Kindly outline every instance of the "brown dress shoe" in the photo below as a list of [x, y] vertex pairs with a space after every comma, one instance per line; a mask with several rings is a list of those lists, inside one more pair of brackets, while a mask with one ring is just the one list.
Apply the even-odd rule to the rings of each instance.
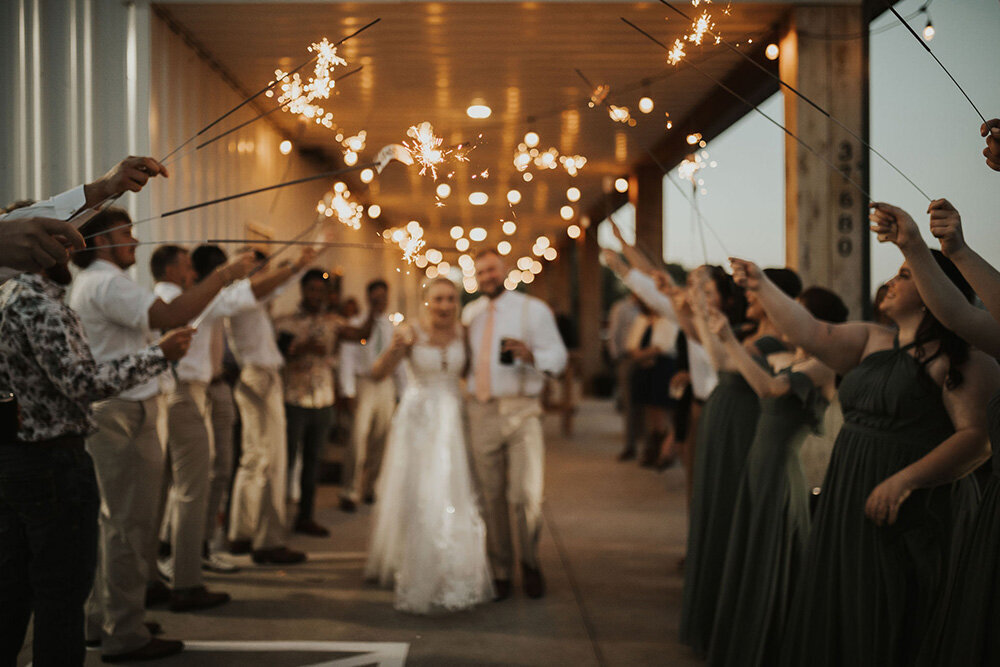
[[208, 591], [204, 585], [186, 589], [176, 589], [171, 593], [169, 608], [171, 612], [182, 612], [206, 609], [218, 606], [230, 601], [230, 596], [226, 593]]
[[252, 551], [252, 559], [254, 563], [261, 565], [267, 564], [284, 565], [298, 564], [306, 561], [306, 554], [302, 552], [291, 550], [286, 547], [282, 546], [276, 548], [256, 550]]
[[294, 533], [303, 534], [316, 537], [329, 537], [330, 533], [328, 529], [311, 519], [299, 519], [294, 525]]
[[536, 599], [544, 596], [545, 592], [545, 583], [541, 573], [540, 569], [531, 567], [522, 563], [522, 581], [525, 594], [530, 598]]
[[494, 602], [498, 602], [506, 599], [510, 597], [512, 590], [511, 581], [506, 579], [496, 579], [493, 581], [494, 587]]
[[184, 647], [183, 641], [153, 638], [145, 645], [137, 649], [124, 653], [109, 655], [102, 655], [102, 661], [106, 663], [112, 663], [154, 660], [163, 658], [180, 653]]

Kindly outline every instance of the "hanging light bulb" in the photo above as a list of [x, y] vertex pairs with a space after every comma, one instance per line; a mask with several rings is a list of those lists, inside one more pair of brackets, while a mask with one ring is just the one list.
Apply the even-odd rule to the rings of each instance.
[[576, 202], [581, 198], [581, 193], [579, 189], [575, 187], [571, 187], [567, 189], [566, 194], [567, 199], [571, 202]]
[[929, 14], [927, 14], [927, 23], [925, 27], [922, 32], [924, 39], [928, 42], [932, 40], [936, 32], [934, 27], [932, 24]]
[[524, 135], [524, 141], [525, 145], [529, 148], [533, 148], [537, 146], [540, 139], [538, 134], [533, 131], [530, 131]]
[[516, 189], [510, 189], [507, 194], [507, 199], [510, 204], [518, 204], [521, 200], [521, 193]]
[[765, 51], [765, 57], [770, 60], [776, 60], [779, 56], [780, 53], [778, 45], [774, 43], [767, 44]]
[[642, 113], [647, 114], [651, 112], [654, 107], [654, 103], [652, 99], [648, 96], [644, 96], [639, 100], [638, 107]]

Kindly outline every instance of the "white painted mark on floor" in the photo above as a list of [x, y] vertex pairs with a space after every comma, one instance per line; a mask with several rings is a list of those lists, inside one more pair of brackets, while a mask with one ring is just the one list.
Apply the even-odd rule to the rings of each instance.
[[327, 651], [341, 653], [354, 653], [358, 654], [300, 666], [302, 667], [359, 667], [363, 665], [378, 665], [378, 667], [403, 667], [408, 651], [409, 644], [398, 642], [353, 642], [331, 641], [185, 641], [185, 651], [226, 652], [242, 651], [251, 652], [314, 652]]

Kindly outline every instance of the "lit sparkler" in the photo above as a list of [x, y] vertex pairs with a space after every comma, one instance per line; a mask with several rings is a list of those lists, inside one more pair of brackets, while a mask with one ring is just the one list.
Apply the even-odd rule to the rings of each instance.
[[[697, 45], [701, 45], [705, 34], [710, 33], [714, 30], [715, 24], [708, 12], [705, 11], [692, 22], [692, 32], [687, 36], [687, 40]], [[721, 37], [715, 36], [716, 43], [719, 43]]]
[[628, 107], [621, 107], [611, 104], [613, 105], [609, 105], [609, 117], [616, 122], [624, 123], [628, 123], [631, 117]]
[[681, 39], [676, 39], [671, 49], [669, 50], [667, 58], [669, 64], [673, 65], [677, 65], [686, 54], [684, 50], [684, 44]]
[[436, 168], [444, 162], [446, 156], [451, 153], [451, 149], [442, 148], [443, 138], [434, 135], [433, 128], [429, 122], [425, 121], [416, 126], [410, 126], [406, 135], [412, 138], [414, 142], [404, 142], [403, 145], [417, 163], [421, 165], [420, 175], [424, 175], [429, 170], [433, 179], [437, 180], [437, 172]]

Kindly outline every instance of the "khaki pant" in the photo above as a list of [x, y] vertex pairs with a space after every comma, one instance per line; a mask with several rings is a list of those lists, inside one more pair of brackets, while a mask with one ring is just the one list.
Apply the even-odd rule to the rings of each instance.
[[209, 477], [209, 489], [204, 540], [209, 543], [213, 540], [219, 521], [219, 514], [229, 493], [232, 476], [233, 456], [233, 435], [236, 418], [236, 409], [233, 398], [233, 390], [226, 382], [216, 381], [208, 385], [206, 391], [206, 409], [212, 462]]
[[359, 377], [357, 388], [357, 405], [351, 435], [351, 451], [346, 459], [343, 496], [356, 502], [372, 494], [381, 466], [388, 434], [396, 404], [396, 387], [392, 377], [377, 381], [370, 378]]
[[150, 574], [148, 570], [156, 542], [159, 499], [164, 470], [164, 453], [157, 431], [158, 397], [137, 402], [114, 398], [94, 403], [94, 415], [99, 431], [87, 439], [86, 447], [94, 462], [101, 495], [99, 557], [94, 587], [87, 604], [87, 634], [90, 639], [101, 638], [103, 654], [110, 655], [131, 651], [148, 643], [151, 637], [143, 623], [146, 587]]
[[468, 404], [470, 437], [469, 442], [473, 466], [482, 500], [487, 531], [487, 546], [494, 577], [503, 580], [511, 579], [514, 557], [511, 534], [510, 513], [514, 514], [522, 563], [538, 568], [537, 548], [541, 525], [544, 464], [544, 446], [541, 419], [542, 410], [538, 399], [527, 397], [492, 399], [484, 404], [470, 397]]
[[285, 499], [287, 456], [282, 381], [278, 370], [246, 365], [242, 370], [234, 394], [242, 422], [242, 453], [234, 484], [229, 535], [230, 540], [251, 540], [254, 550], [275, 548], [284, 545], [286, 540], [285, 530], [286, 512]]
[[169, 488], [165, 522], [169, 525], [169, 537], [174, 568], [173, 586], [176, 590], [201, 586], [203, 582], [201, 567], [202, 546], [205, 530], [206, 508], [208, 502], [211, 455], [210, 435], [206, 421], [207, 398], [205, 384], [197, 382], [178, 382], [174, 391], [166, 397], [168, 431], [167, 446], [167, 471], [166, 482]]

